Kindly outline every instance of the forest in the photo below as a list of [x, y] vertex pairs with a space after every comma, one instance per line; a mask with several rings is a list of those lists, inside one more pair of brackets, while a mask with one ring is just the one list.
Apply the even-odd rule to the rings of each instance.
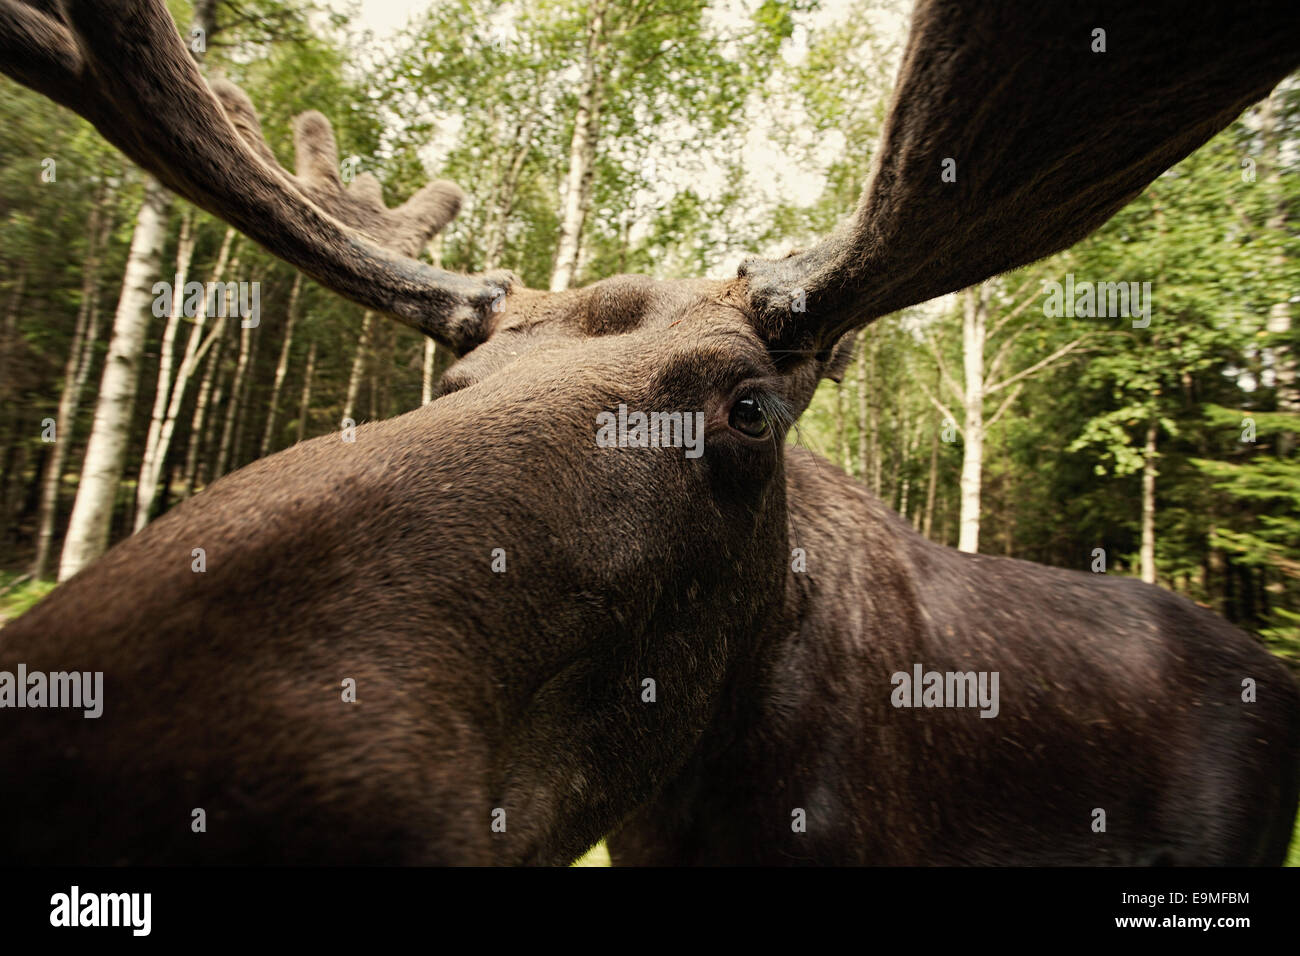
[[[1061, 255], [878, 321], [861, 333], [844, 382], [825, 381], [791, 438], [843, 467], [930, 539], [958, 548], [1155, 582], [1218, 612], [1300, 666], [1300, 335], [1295, 324], [1300, 236], [1300, 85], [1294, 76], [1198, 151], [1157, 179], [1096, 234]], [[344, 179], [374, 175], [391, 206], [440, 177], [459, 184], [470, 199], [423, 257], [467, 273], [508, 267], [533, 288], [560, 290], [626, 271], [661, 278], [733, 275], [741, 259], [808, 246], [852, 209], [870, 170], [899, 60], [908, 10], [902, 0], [531, 0], [430, 0], [394, 29], [375, 27], [363, 6], [281, 0], [172, 0], [169, 6], [204, 74], [231, 80], [248, 92], [279, 162], [292, 168], [292, 117], [317, 109], [334, 125]], [[434, 343], [327, 292], [126, 162], [86, 121], [0, 78], [0, 620], [17, 615], [112, 546], [227, 473], [303, 440], [403, 413], [430, 401], [448, 358]]]

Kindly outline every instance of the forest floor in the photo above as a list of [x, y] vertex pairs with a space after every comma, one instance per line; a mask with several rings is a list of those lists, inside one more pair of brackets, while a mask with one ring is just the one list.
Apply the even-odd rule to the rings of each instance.
[[21, 615], [53, 589], [55, 581], [31, 581], [27, 575], [9, 571], [0, 571], [0, 627], [12, 619]]

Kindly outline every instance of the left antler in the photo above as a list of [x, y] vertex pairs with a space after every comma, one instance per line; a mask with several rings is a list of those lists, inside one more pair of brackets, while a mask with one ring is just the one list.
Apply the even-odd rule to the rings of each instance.
[[365, 306], [390, 315], [463, 353], [485, 338], [491, 307], [509, 292], [514, 277], [505, 272], [473, 277], [434, 269], [410, 257], [457, 213], [461, 190], [449, 183], [432, 183], [396, 211], [384, 208], [377, 181], [365, 175], [345, 189], [339, 179], [333, 133], [320, 113], [306, 113], [297, 123], [298, 174], [281, 169], [263, 139], [256, 115], [246, 96], [228, 83], [209, 89], [181, 42], [175, 25], [161, 0], [0, 0], [0, 70], [86, 117], [116, 146], [174, 191], [227, 222], [325, 286]]

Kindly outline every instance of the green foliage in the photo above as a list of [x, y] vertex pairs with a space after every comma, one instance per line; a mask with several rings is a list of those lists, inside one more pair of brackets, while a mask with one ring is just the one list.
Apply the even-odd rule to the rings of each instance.
[[0, 571], [0, 627], [9, 620], [19, 617], [37, 603], [56, 586], [53, 581], [32, 581], [14, 572]]

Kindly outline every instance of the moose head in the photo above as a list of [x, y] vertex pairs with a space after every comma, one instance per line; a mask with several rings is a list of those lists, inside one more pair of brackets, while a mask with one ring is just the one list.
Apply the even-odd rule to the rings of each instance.
[[[1019, 1], [920, 0], [878, 158], [859, 208], [831, 238], [779, 260], [750, 260], [731, 279], [666, 281], [624, 275], [559, 293], [525, 289], [512, 274], [456, 275], [410, 258], [460, 207], [456, 187], [435, 182], [397, 210], [385, 208], [372, 178], [341, 184], [331, 130], [318, 113], [298, 119], [296, 175], [275, 163], [248, 99], [232, 85], [204, 83], [161, 0], [0, 1], [0, 70], [88, 118], [107, 139], [178, 194], [226, 221], [324, 286], [432, 337], [458, 355], [433, 403], [398, 418], [305, 442], [225, 477], [109, 552], [0, 634], [0, 671], [104, 672], [103, 716], [53, 710], [1, 711], [0, 766], [24, 780], [0, 797], [4, 855], [25, 862], [169, 862], [186, 861], [567, 863], [658, 794], [768, 664], [767, 650], [797, 624], [787, 590], [791, 546], [785, 437], [822, 378], [841, 374], [857, 328], [891, 311], [956, 290], [1062, 249], [1095, 229], [1167, 167], [1209, 139], [1294, 67], [1300, 45], [1285, 3], [1197, 5], [1194, 19], [1175, 1], [1095, 10]], [[679, 440], [698, 421], [703, 449], [692, 456]], [[618, 415], [624, 448], [597, 440]], [[1107, 30], [1110, 52], [1092, 52], [1093, 29]], [[208, 832], [192, 833], [191, 813], [202, 808]], [[206, 571], [192, 570], [192, 548], [205, 549]], [[356, 702], [340, 700], [343, 681], [354, 681]]]

